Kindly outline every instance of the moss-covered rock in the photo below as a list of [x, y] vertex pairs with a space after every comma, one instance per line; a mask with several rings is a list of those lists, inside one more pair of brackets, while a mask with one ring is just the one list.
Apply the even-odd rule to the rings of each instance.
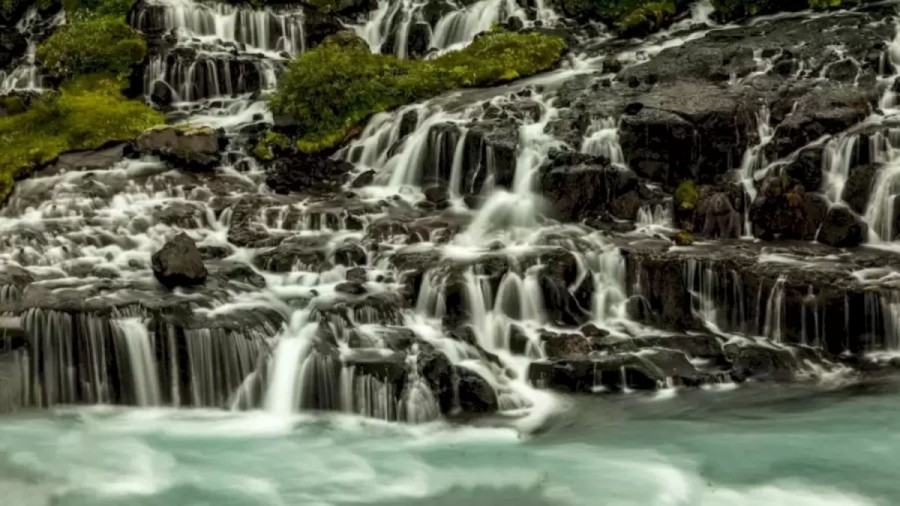
[[512, 33], [498, 30], [483, 34], [465, 49], [445, 54], [435, 59], [422, 61], [401, 60], [391, 56], [371, 53], [365, 43], [353, 35], [342, 33], [326, 39], [319, 47], [296, 58], [291, 62], [269, 104], [275, 114], [292, 117], [299, 135], [295, 145], [301, 151], [309, 153], [331, 149], [339, 145], [356, 132], [362, 122], [374, 114], [412, 102], [429, 98], [459, 87], [495, 85], [550, 69], [558, 63], [566, 47], [565, 41], [557, 36], [538, 33]]
[[70, 17], [85, 16], [118, 16], [123, 19], [134, 4], [136, 0], [62, 0], [63, 6]]
[[693, 209], [699, 200], [700, 196], [695, 184], [692, 180], [685, 180], [680, 183], [676, 189], [674, 195], [675, 201], [677, 208], [687, 210]]
[[38, 47], [36, 57], [48, 74], [57, 79], [64, 79], [77, 75], [95, 74], [99, 73], [127, 77], [144, 58], [147, 52], [147, 46], [141, 35], [117, 16], [94, 16], [76, 20], [59, 28], [54, 34]]
[[25, 176], [36, 167], [48, 163], [64, 152], [73, 150], [94, 149], [113, 141], [131, 141], [148, 128], [164, 121], [164, 117], [139, 101], [126, 99], [121, 93], [122, 81], [111, 77], [97, 76], [83, 76], [64, 84], [58, 93], [49, 93], [33, 103], [27, 111], [0, 119], [0, 201], [4, 200], [12, 190], [14, 180]]
[[259, 140], [254, 150], [254, 156], [260, 160], [265, 161], [273, 161], [277, 154], [289, 150], [291, 146], [291, 140], [285, 135], [271, 131], [267, 131]]

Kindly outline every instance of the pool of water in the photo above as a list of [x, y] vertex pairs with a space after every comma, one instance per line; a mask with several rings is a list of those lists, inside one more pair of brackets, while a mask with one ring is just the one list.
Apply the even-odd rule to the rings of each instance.
[[26, 413], [0, 418], [0, 485], [6, 505], [127, 505], [232, 506], [269, 505], [566, 505], [717, 506], [721, 505], [812, 506], [888, 505], [900, 503], [900, 424], [900, 386], [893, 382], [832, 388], [744, 386], [728, 391], [679, 391], [670, 395], [564, 398], [561, 410], [536, 433], [522, 434], [503, 418], [462, 425], [443, 423], [416, 426], [386, 423], [349, 416], [315, 415], [280, 418], [264, 413], [88, 408]]

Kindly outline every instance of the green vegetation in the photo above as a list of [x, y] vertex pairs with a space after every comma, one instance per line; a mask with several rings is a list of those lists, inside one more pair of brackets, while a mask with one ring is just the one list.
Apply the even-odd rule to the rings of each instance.
[[679, 209], [689, 210], [694, 208], [699, 200], [700, 196], [693, 181], [691, 180], [683, 180], [678, 186], [674, 194], [675, 202]]
[[37, 50], [36, 57], [50, 75], [63, 79], [78, 75], [101, 73], [127, 77], [132, 71], [133, 67], [142, 61], [147, 51], [146, 44], [141, 35], [116, 16], [88, 16], [76, 20], [59, 28]]
[[4, 200], [12, 189], [14, 180], [23, 177], [36, 167], [49, 162], [65, 151], [98, 148], [112, 141], [131, 141], [147, 128], [163, 122], [164, 117], [139, 101], [126, 99], [121, 93], [123, 82], [113, 77], [85, 76], [71, 80], [62, 86], [59, 93], [49, 93], [33, 103], [27, 111], [0, 119], [0, 201]]
[[254, 150], [254, 155], [259, 159], [265, 161], [272, 161], [275, 157], [275, 153], [279, 151], [288, 151], [291, 145], [291, 140], [285, 135], [271, 131], [267, 131], [263, 137], [258, 142]]
[[689, 246], [693, 244], [695, 240], [694, 235], [690, 232], [685, 230], [681, 230], [675, 234], [672, 238], [673, 242], [678, 246]]
[[62, 0], [62, 4], [69, 15], [74, 14], [78, 16], [120, 16], [123, 21], [125, 16], [134, 4], [136, 0]]
[[669, 25], [677, 12], [677, 7], [675, 2], [671, 0], [663, 0], [665, 1], [652, 2], [646, 3], [621, 16], [615, 24], [620, 35], [627, 37], [634, 36], [640, 36], [657, 31]]
[[317, 48], [294, 59], [280, 80], [278, 89], [270, 99], [269, 105], [275, 113], [292, 117], [301, 134], [295, 145], [301, 151], [309, 153], [334, 148], [352, 135], [363, 121], [377, 113], [461, 87], [494, 85], [537, 73], [552, 68], [560, 59], [567, 45], [561, 37], [534, 33], [513, 33], [496, 30], [481, 35], [467, 48], [425, 61], [401, 60], [389, 55], [372, 54], [365, 43], [355, 35], [343, 33], [330, 37]]

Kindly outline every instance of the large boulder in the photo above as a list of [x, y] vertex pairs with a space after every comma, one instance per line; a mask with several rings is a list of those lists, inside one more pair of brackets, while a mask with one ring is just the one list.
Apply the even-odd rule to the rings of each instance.
[[455, 398], [454, 384], [455, 372], [453, 365], [444, 353], [430, 348], [421, 352], [417, 358], [417, 367], [418, 373], [428, 384], [437, 401], [442, 413], [447, 414], [453, 410]]
[[155, 277], [165, 286], [170, 289], [180, 286], [184, 287], [198, 285], [205, 282], [207, 275], [207, 271], [200, 252], [191, 238], [183, 232], [169, 241], [158, 251], [151, 256], [152, 266]]
[[498, 407], [498, 399], [495, 391], [491, 385], [482, 377], [477, 373], [469, 369], [457, 366], [455, 369], [458, 380], [457, 385], [459, 407], [465, 413], [491, 413], [497, 411]]
[[854, 212], [861, 214], [865, 213], [868, 205], [876, 176], [880, 168], [880, 164], [867, 164], [865, 165], [857, 166], [850, 169], [846, 182], [842, 191], [841, 198]]
[[841, 205], [835, 205], [828, 212], [816, 238], [821, 243], [837, 247], [853, 247], [857, 246], [866, 240], [868, 233], [868, 225], [852, 212], [848, 207]]
[[221, 144], [223, 140], [215, 129], [208, 127], [170, 126], [161, 126], [145, 131], [137, 140], [137, 147], [139, 151], [157, 155], [171, 162], [180, 168], [204, 170], [215, 167], [220, 162]]
[[823, 178], [823, 151], [821, 145], [802, 149], [798, 152], [795, 158], [789, 162], [783, 169], [784, 174], [801, 183], [807, 191], [817, 191], [821, 186]]
[[701, 197], [695, 208], [695, 226], [704, 236], [712, 238], [736, 238], [741, 235], [742, 221], [742, 215], [734, 208], [731, 197], [726, 192], [714, 192]]
[[548, 161], [540, 168], [540, 186], [542, 194], [548, 202], [551, 214], [554, 218], [565, 221], [580, 221], [608, 207], [615, 207], [619, 214], [627, 215], [635, 207], [624, 202], [637, 200], [639, 208], [640, 198], [635, 191], [633, 199], [625, 199], [624, 196], [637, 187], [637, 179], [634, 172], [607, 164], [608, 160], [599, 157], [566, 151], [551, 151]]

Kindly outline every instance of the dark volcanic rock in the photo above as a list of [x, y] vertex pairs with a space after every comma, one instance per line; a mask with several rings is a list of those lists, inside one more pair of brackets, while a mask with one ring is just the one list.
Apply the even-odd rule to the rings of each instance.
[[821, 187], [823, 176], [823, 158], [822, 147], [818, 146], [815, 147], [805, 148], [799, 151], [795, 159], [787, 164], [783, 169], [783, 173], [802, 184], [807, 191], [817, 191]]
[[477, 373], [463, 367], [455, 367], [456, 374], [458, 379], [457, 387], [459, 407], [464, 413], [490, 413], [495, 412], [498, 408], [498, 401], [496, 393], [491, 385]]
[[433, 349], [429, 349], [421, 352], [417, 358], [417, 364], [419, 375], [425, 379], [438, 402], [441, 412], [445, 414], [451, 412], [455, 405], [455, 391], [454, 386], [456, 382], [455, 370], [449, 359], [442, 353]]
[[810, 222], [810, 201], [801, 185], [787, 177], [774, 176], [764, 181], [762, 188], [750, 208], [750, 219], [754, 227], [754, 236], [766, 239], [771, 239], [777, 236], [786, 239], [811, 239], [810, 230], [814, 231], [819, 225]]
[[162, 81], [155, 81], [150, 93], [150, 99], [152, 103], [160, 107], [167, 107], [173, 102], [174, 94], [170, 86]]
[[835, 205], [828, 212], [820, 228], [816, 238], [819, 242], [836, 247], [853, 247], [857, 246], [866, 240], [868, 233], [868, 225], [858, 217], [847, 207], [840, 205]]
[[855, 212], [861, 214], [865, 213], [867, 205], [869, 202], [875, 179], [880, 166], [877, 164], [868, 164], [851, 168], [841, 195], [841, 199]]
[[800, 367], [798, 360], [790, 350], [757, 343], [742, 342], [724, 346], [725, 355], [732, 365], [732, 376], [739, 381], [751, 378], [758, 380], [783, 381], [791, 381]]
[[[625, 200], [615, 200], [626, 194], [637, 186], [637, 179], [633, 172], [610, 165], [603, 158], [566, 151], [552, 151], [547, 162], [540, 168], [540, 186], [542, 195], [547, 199], [551, 207], [551, 213], [555, 218], [566, 221], [579, 221], [586, 218], [591, 214], [598, 212], [617, 202], [616, 209], [625, 214], [634, 207], [633, 197], [628, 205]], [[638, 210], [633, 209], [631, 220]]]
[[266, 184], [277, 193], [306, 192], [336, 192], [346, 180], [353, 167], [349, 162], [329, 158], [322, 156], [298, 154], [278, 159], [266, 170]]
[[207, 272], [202, 257], [193, 240], [183, 232], [164, 245], [162, 249], [152, 255], [152, 264], [154, 275], [162, 284], [171, 289], [180, 286], [190, 286], [202, 284], [206, 280]]
[[21, 56], [25, 53], [28, 44], [26, 39], [23, 34], [14, 29], [7, 29], [0, 26], [0, 69], [8, 67], [15, 59]]

